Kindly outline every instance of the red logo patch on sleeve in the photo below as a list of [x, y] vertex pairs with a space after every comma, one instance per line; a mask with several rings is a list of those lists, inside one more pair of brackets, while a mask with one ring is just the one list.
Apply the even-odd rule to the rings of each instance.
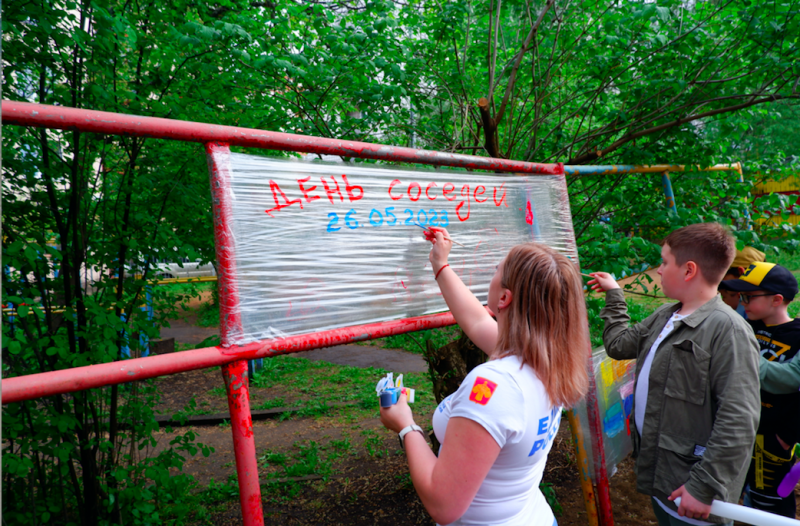
[[497, 384], [481, 377], [477, 377], [471, 391], [469, 400], [482, 405], [486, 405], [491, 397], [497, 386]]

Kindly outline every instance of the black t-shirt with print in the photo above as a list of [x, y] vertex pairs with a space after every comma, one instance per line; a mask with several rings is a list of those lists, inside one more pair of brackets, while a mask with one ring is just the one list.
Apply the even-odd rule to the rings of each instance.
[[[800, 392], [776, 395], [761, 390], [761, 417], [758, 434], [774, 433], [790, 445], [800, 441]], [[761, 349], [761, 356], [770, 361], [785, 363], [793, 359], [800, 350], [800, 317], [789, 322], [769, 327], [760, 320], [748, 320], [752, 327]]]

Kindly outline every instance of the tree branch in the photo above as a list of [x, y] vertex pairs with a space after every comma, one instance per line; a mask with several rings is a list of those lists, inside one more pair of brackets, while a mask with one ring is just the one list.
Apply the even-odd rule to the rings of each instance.
[[760, 104], [779, 100], [790, 99], [800, 99], [800, 95], [771, 95], [766, 97], [737, 105], [720, 108], [702, 113], [689, 116], [641, 131], [624, 136], [613, 143], [608, 148], [600, 149], [595, 152], [590, 152], [576, 158], [571, 159], [566, 163], [571, 165], [588, 163], [597, 159], [603, 155], [616, 150], [622, 146], [640, 137], [646, 136], [673, 127], [714, 115], [736, 111]]

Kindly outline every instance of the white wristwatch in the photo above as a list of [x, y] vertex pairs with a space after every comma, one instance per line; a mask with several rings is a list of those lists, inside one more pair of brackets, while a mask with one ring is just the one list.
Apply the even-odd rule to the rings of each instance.
[[404, 428], [398, 433], [398, 437], [402, 448], [404, 449], [404, 439], [405, 435], [413, 431], [417, 431], [421, 433], [424, 438], [424, 432], [422, 428], [415, 424], [413, 424]]

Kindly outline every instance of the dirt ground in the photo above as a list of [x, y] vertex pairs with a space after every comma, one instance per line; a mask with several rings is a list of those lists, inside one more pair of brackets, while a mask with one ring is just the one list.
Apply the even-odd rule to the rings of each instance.
[[[253, 422], [257, 455], [269, 452], [289, 452], [300, 443], [315, 442], [323, 448], [335, 441], [348, 440], [352, 445], [352, 452], [337, 462], [331, 475], [326, 481], [314, 476], [306, 479], [300, 495], [288, 500], [271, 498], [270, 485], [263, 485], [266, 477], [275, 468], [261, 464], [262, 496], [266, 524], [354, 524], [433, 525], [412, 487], [404, 454], [400, 451], [396, 437], [381, 426], [376, 412], [376, 417], [350, 423], [328, 416]], [[556, 518], [560, 526], [585, 526], [587, 520], [568, 423], [563, 419], [548, 460], [542, 482], [551, 484], [561, 509]], [[187, 461], [184, 471], [194, 476], [202, 486], [225, 481], [236, 473], [230, 425], [211, 425], [157, 432], [157, 451], [166, 446], [173, 437], [190, 429], [198, 434], [198, 441], [214, 447], [216, 451], [207, 458], [198, 455]], [[222, 389], [221, 373], [215, 368], [161, 378], [159, 382], [163, 400], [157, 410], [168, 415], [181, 410], [193, 397], [197, 406], [212, 412], [228, 412], [225, 399], [208, 391]], [[420, 356], [400, 351], [351, 345], [305, 353], [303, 357], [348, 365], [383, 367], [397, 371], [426, 371], [425, 362]], [[610, 494], [616, 524], [622, 526], [657, 525], [648, 497], [636, 492], [632, 458], [628, 458], [618, 465], [618, 471], [610, 480]], [[162, 337], [174, 336], [179, 343], [198, 343], [210, 335], [208, 329], [192, 330], [194, 320], [189, 312], [170, 329], [162, 329]], [[232, 498], [214, 507], [211, 523], [221, 525], [241, 525], [242, 519], [238, 499]], [[364, 447], [366, 432], [381, 438], [385, 454], [381, 456], [368, 455]], [[255, 389], [251, 391], [252, 406], [284, 395], [278, 389]], [[429, 415], [418, 415], [417, 422], [430, 423]]]
[[[350, 439], [358, 455], [337, 466], [335, 474], [328, 483], [309, 483], [302, 498], [280, 506], [268, 501], [264, 503], [268, 524], [385, 524], [390, 516], [395, 524], [433, 524], [407, 480], [408, 470], [404, 455], [399, 450], [396, 438], [382, 427], [377, 417], [352, 424], [343, 424], [330, 417], [253, 422], [257, 454], [268, 450], [274, 452], [289, 451], [296, 443], [311, 440], [323, 445], [335, 440]], [[568, 425], [564, 419], [549, 457], [543, 481], [552, 484], [558, 501], [563, 510], [557, 521], [562, 526], [583, 526], [587, 524], [585, 508], [574, 460], [575, 456]], [[189, 459], [183, 469], [194, 476], [201, 485], [224, 481], [236, 471], [230, 426], [199, 426], [176, 429], [171, 434], [163, 431], [156, 434], [159, 445], [155, 452], [165, 445], [179, 432], [184, 433], [189, 429], [197, 433], [199, 442], [214, 446], [215, 452], [207, 458], [198, 455]], [[624, 526], [656, 524], [648, 498], [636, 492], [631, 460], [627, 459], [618, 466], [618, 471], [611, 480], [611, 494], [616, 525]], [[191, 393], [204, 393], [221, 385], [221, 376], [217, 370], [187, 372], [162, 381], [163, 402], [160, 409], [167, 412], [173, 408], [178, 409], [192, 397]], [[380, 459], [364, 453], [362, 432], [366, 430], [374, 430], [383, 436], [384, 446], [391, 454]], [[232, 501], [215, 513], [214, 524], [238, 525], [242, 523], [238, 501]], [[197, 404], [208, 401], [215, 412], [228, 410], [218, 396], [196, 395]], [[252, 400], [277, 397], [282, 395], [254, 388]], [[419, 422], [430, 422], [431, 414], [418, 417]]]

